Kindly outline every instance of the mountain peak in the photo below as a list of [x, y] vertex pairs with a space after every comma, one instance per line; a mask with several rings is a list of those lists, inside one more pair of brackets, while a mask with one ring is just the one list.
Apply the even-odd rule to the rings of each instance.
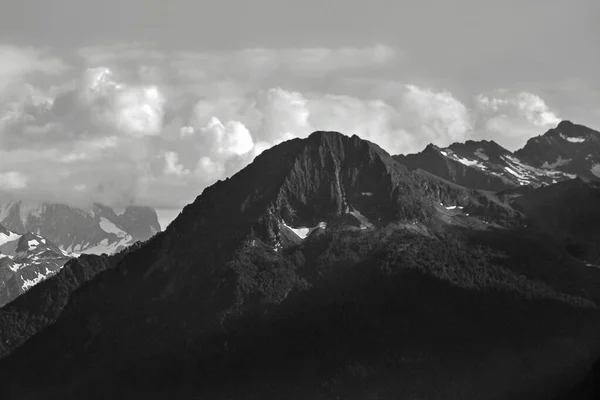
[[[549, 129], [542, 137], [565, 136], [568, 138], [584, 138], [589, 135], [598, 135], [598, 132], [594, 130], [583, 125], [577, 124], [569, 120], [563, 120], [554, 128]], [[529, 140], [535, 140], [541, 137], [539, 136]], [[577, 141], [573, 143], [583, 143], [583, 142]]]
[[600, 163], [600, 133], [583, 125], [576, 124], [568, 120], [563, 120], [556, 127], [548, 130], [545, 134], [530, 138], [522, 149], [516, 151], [515, 154], [531, 165], [538, 168], [556, 168], [567, 173], [577, 175], [587, 180], [598, 180], [600, 174], [597, 167]]
[[556, 129], [567, 129], [571, 128], [576, 125], [575, 124], [569, 120], [563, 120], [557, 125]]

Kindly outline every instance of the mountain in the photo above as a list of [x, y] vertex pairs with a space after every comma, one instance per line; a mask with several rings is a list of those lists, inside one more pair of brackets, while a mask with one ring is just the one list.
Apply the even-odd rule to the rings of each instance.
[[531, 228], [535, 228], [552, 236], [561, 242], [572, 256], [581, 259], [588, 265], [600, 268], [600, 249], [598, 245], [600, 241], [600, 214], [597, 210], [600, 200], [600, 182], [586, 182], [578, 178], [553, 185], [544, 187], [526, 196], [517, 197], [513, 201], [513, 207], [523, 212], [529, 217], [527, 222]]
[[575, 178], [577, 175], [555, 168], [558, 165], [550, 165], [546, 164], [537, 166], [528, 163], [516, 153], [511, 152], [492, 141], [473, 141], [469, 140], [464, 143], [455, 143], [446, 148], [440, 148], [434, 145], [429, 145], [419, 154], [398, 155], [393, 158], [411, 169], [421, 169], [465, 187], [492, 191], [497, 192], [525, 185], [536, 187], [552, 184], [563, 180]]
[[[4, 377], [3, 394], [10, 398], [92, 398], [315, 399], [354, 398], [362, 399], [449, 398], [541, 399], [576, 382], [586, 374], [600, 350], [597, 339], [599, 333], [600, 269], [586, 264], [588, 260], [571, 251], [565, 238], [585, 239], [586, 233], [560, 220], [576, 216], [577, 210], [554, 213], [574, 198], [593, 202], [599, 189], [587, 182], [550, 192], [540, 188], [512, 196], [467, 188], [427, 171], [409, 169], [373, 143], [334, 132], [315, 132], [306, 139], [289, 140], [264, 152], [239, 173], [204, 190], [164, 231], [116, 256], [71, 260], [61, 271], [0, 310], [0, 325], [13, 327], [0, 342], [0, 376]], [[75, 279], [83, 270], [81, 262], [92, 262], [95, 273], [84, 279]], [[600, 211], [586, 203], [593, 221]], [[588, 226], [590, 236], [596, 234], [599, 226]], [[39, 309], [53, 309], [48, 318]], [[557, 222], [542, 223], [551, 215]], [[551, 199], [552, 207], [540, 209]]]
[[47, 277], [47, 279], [32, 287], [28, 291], [0, 309], [0, 358], [4, 357], [21, 345], [34, 334], [41, 331], [56, 320], [61, 314], [70, 299], [71, 293], [101, 272], [113, 267], [127, 252], [137, 248], [137, 244], [110, 257], [91, 255], [82, 255], [77, 258], [70, 258], [60, 271]]
[[600, 180], [600, 132], [581, 125], [575, 124], [569, 121], [563, 121], [555, 128], [550, 130], [543, 135], [529, 139], [524, 147], [516, 152], [515, 154], [526, 162], [535, 167], [575, 174], [583, 179], [596, 181]]
[[38, 203], [19, 201], [0, 202], [0, 223], [8, 229], [14, 232], [21, 233], [31, 232], [42, 236], [56, 244], [60, 249], [70, 253], [100, 254], [104, 253], [111, 254], [120, 250], [140, 240], [145, 240], [149, 238], [161, 229], [155, 212], [152, 208], [137, 206], [130, 206], [119, 212], [99, 204], [94, 204], [90, 210], [85, 210], [64, 204]]
[[513, 153], [492, 141], [475, 141], [469, 140], [464, 143], [455, 143], [446, 148], [440, 148], [432, 144], [428, 145], [422, 152], [416, 154], [398, 155], [393, 158], [411, 169], [422, 169], [450, 181], [466, 187], [493, 191], [497, 192], [525, 185], [536, 187], [545, 186], [561, 181], [578, 177], [587, 181], [600, 181], [600, 133], [590, 128], [567, 121], [561, 121], [556, 128], [551, 129], [543, 135], [529, 139], [523, 148]]
[[0, 225], [0, 308], [11, 301], [33, 286], [52, 275], [57, 273], [72, 256], [59, 248], [54, 244], [41, 236], [29, 233], [21, 235], [10, 231]]

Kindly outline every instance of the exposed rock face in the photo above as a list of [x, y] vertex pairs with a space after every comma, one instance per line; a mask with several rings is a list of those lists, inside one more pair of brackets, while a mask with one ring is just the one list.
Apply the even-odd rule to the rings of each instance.
[[531, 165], [548, 170], [555, 170], [576, 175], [582, 179], [596, 181], [600, 180], [600, 132], [568, 121], [563, 121], [555, 128], [550, 130], [543, 135], [529, 139], [524, 148], [514, 153]]
[[[471, 153], [471, 157], [467, 158], [465, 154], [469, 150], [461, 148], [459, 154], [451, 150], [452, 146], [447, 149], [441, 149], [433, 145], [428, 145], [421, 153], [395, 156], [394, 158], [411, 169], [422, 169], [447, 180], [463, 186], [478, 189], [498, 191], [514, 187], [516, 182], [511, 177], [501, 173], [495, 174], [483, 163], [489, 161], [490, 150], [485, 147], [490, 147], [489, 143], [466, 142], [468, 146], [475, 144], [476, 148]], [[484, 156], [486, 160], [476, 157], [475, 152]], [[509, 154], [508, 150], [502, 149], [503, 156]], [[497, 156], [496, 162], [502, 163]]]
[[18, 201], [0, 202], [0, 224], [14, 232], [21, 233], [32, 232], [42, 236], [54, 243], [64, 251], [76, 253], [101, 254], [103, 253], [112, 254], [140, 240], [146, 240], [159, 231], [160, 227], [156, 213], [153, 209], [146, 207], [127, 207], [122, 214], [118, 214], [110, 208], [97, 204], [90, 210], [84, 210], [64, 204], [36, 203]]
[[8, 303], [41, 281], [57, 273], [71, 257], [45, 238], [35, 234], [29, 233], [21, 235], [10, 231], [0, 226], [0, 308]]
[[587, 181], [600, 181], [600, 133], [592, 129], [563, 120], [556, 128], [551, 129], [543, 135], [529, 139], [523, 148], [512, 153], [492, 141], [468, 141], [464, 143], [455, 143], [446, 148], [442, 149], [434, 145], [429, 145], [421, 153], [395, 156], [395, 159], [412, 169], [421, 169], [463, 186], [471, 188], [490, 190], [496, 192], [524, 185], [536, 187], [549, 185], [557, 182], [578, 177]]

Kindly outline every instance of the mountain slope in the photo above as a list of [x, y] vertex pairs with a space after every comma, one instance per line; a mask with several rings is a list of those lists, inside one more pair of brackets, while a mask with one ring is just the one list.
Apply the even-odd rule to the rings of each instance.
[[41, 331], [56, 320], [61, 314], [70, 299], [71, 293], [102, 271], [112, 268], [130, 248], [111, 257], [90, 255], [83, 255], [78, 258], [71, 258], [60, 271], [33, 287], [10, 303], [0, 309], [0, 358], [5, 357], [36, 333]]
[[537, 187], [551, 184], [568, 179], [574, 179], [576, 175], [557, 169], [555, 165], [534, 166], [527, 163], [516, 154], [511, 152], [492, 141], [468, 141], [464, 143], [455, 143], [444, 149], [429, 144], [421, 153], [395, 156], [396, 160], [412, 169], [422, 169], [462, 186], [470, 188], [488, 190], [497, 192], [526, 185]]
[[116, 213], [113, 209], [97, 204], [93, 206], [91, 210], [84, 210], [64, 204], [36, 203], [18, 201], [0, 202], [0, 223], [10, 230], [19, 233], [31, 232], [42, 236], [54, 243], [63, 250], [68, 252], [94, 254], [112, 254], [140, 240], [146, 240], [160, 230], [157, 215], [153, 209], [146, 207], [132, 206], [127, 208], [121, 213]]
[[596, 181], [600, 180], [600, 132], [581, 125], [575, 124], [569, 121], [563, 121], [555, 128], [550, 130], [543, 135], [528, 140], [525, 146], [519, 150], [515, 154], [531, 165], [540, 168], [556, 170], [576, 175], [583, 179]]
[[587, 183], [580, 179], [575, 179], [550, 186], [541, 188], [529, 195], [516, 198], [513, 203], [515, 207], [524, 212], [528, 217], [529, 226], [547, 233], [557, 239], [573, 256], [585, 261], [588, 265], [600, 267], [600, 249], [597, 245], [600, 241], [600, 214], [597, 209], [600, 202], [600, 184], [593, 182]]
[[[259, 155], [253, 163], [232, 177], [207, 188], [167, 229], [124, 255], [111, 267], [67, 295], [68, 301], [55, 322], [1, 362], [0, 373], [7, 381], [4, 390], [13, 398], [42, 398], [50, 392], [62, 398], [127, 398], [133, 395], [148, 398], [291, 398], [314, 399], [348, 397], [392, 399], [453, 393], [458, 398], [538, 398], [549, 384], [566, 385], [588, 360], [575, 349], [591, 351], [597, 329], [597, 297], [584, 289], [600, 283], [600, 270], [589, 268], [563, 250], [540, 242], [522, 226], [522, 213], [494, 194], [465, 188], [422, 171], [411, 172], [378, 147], [355, 136], [350, 138], [334, 132], [316, 132], [306, 139], [287, 141]], [[24, 305], [36, 290], [47, 291], [70, 274], [71, 266], [18, 299]], [[28, 378], [32, 373], [40, 377], [34, 387]]]
[[38, 235], [29, 233], [21, 235], [7, 230], [0, 225], [0, 308], [8, 303], [33, 286], [52, 275], [57, 273], [72, 256], [61, 250], [55, 245], [46, 239]]

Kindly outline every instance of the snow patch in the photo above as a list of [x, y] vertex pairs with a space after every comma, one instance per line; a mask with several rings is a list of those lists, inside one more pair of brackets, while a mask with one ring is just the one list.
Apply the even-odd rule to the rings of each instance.
[[464, 165], [469, 166], [477, 166], [481, 168], [485, 168], [479, 161], [466, 159], [467, 158], [457, 157], [456, 156], [457, 161], [458, 161]]
[[371, 192], [362, 192], [361, 194], [364, 196], [369, 196], [367, 197], [373, 196], [373, 193]]
[[525, 177], [517, 172], [511, 168], [509, 167], [505, 167], [505, 170], [511, 174], [519, 178], [525, 178]]
[[40, 243], [35, 239], [33, 239], [28, 241], [28, 246], [30, 249], [33, 248], [37, 247]]
[[25, 291], [29, 289], [37, 284], [47, 277], [38, 271], [37, 273], [37, 277], [31, 280], [25, 279], [22, 278], [23, 282], [22, 289]]
[[122, 230], [115, 225], [114, 223], [103, 217], [101, 217], [99, 224], [101, 229], [106, 232], [108, 233], [117, 235], [120, 238], [124, 237], [128, 234]]
[[16, 272], [24, 265], [21, 263], [13, 263], [13, 265], [8, 267], [14, 272]]
[[288, 225], [283, 221], [282, 220], [281, 224], [290, 230], [295, 234], [301, 239], [306, 239], [311, 232], [318, 228], [324, 229], [328, 226], [326, 222], [321, 222], [316, 226], [312, 228], [302, 227], [298, 228], [294, 228]]
[[0, 233], [0, 246], [5, 244], [19, 239], [22, 235], [17, 234], [13, 232], [11, 232], [7, 235], [3, 233]]
[[305, 239], [310, 231], [310, 229], [305, 227], [299, 228], [293, 228], [288, 226], [289, 229], [302, 239]]
[[455, 206], [446, 206], [445, 208], [449, 210], [453, 210], [459, 208], [457, 209], [462, 209], [465, 207], [459, 206], [453, 205]]
[[600, 164], [594, 164], [590, 170], [593, 175], [600, 178]]
[[583, 137], [570, 137], [566, 136], [561, 133], [560, 132], [560, 137], [567, 141], [571, 142], [572, 143], [580, 143], [585, 142], [586, 139]]
[[363, 230], [374, 227], [374, 225], [359, 211], [355, 209], [352, 211], [348, 213], [352, 215], [353, 216], [359, 221], [360, 225], [360, 229]]
[[[98, 244], [94, 246], [81, 251], [81, 253], [86, 254], [93, 254], [97, 255], [106, 254], [110, 255], [115, 253], [132, 244], [133, 242], [133, 238], [131, 235], [127, 235], [119, 240], [111, 243], [108, 239], [104, 239]], [[78, 245], [77, 245], [74, 250], [77, 251]]]

